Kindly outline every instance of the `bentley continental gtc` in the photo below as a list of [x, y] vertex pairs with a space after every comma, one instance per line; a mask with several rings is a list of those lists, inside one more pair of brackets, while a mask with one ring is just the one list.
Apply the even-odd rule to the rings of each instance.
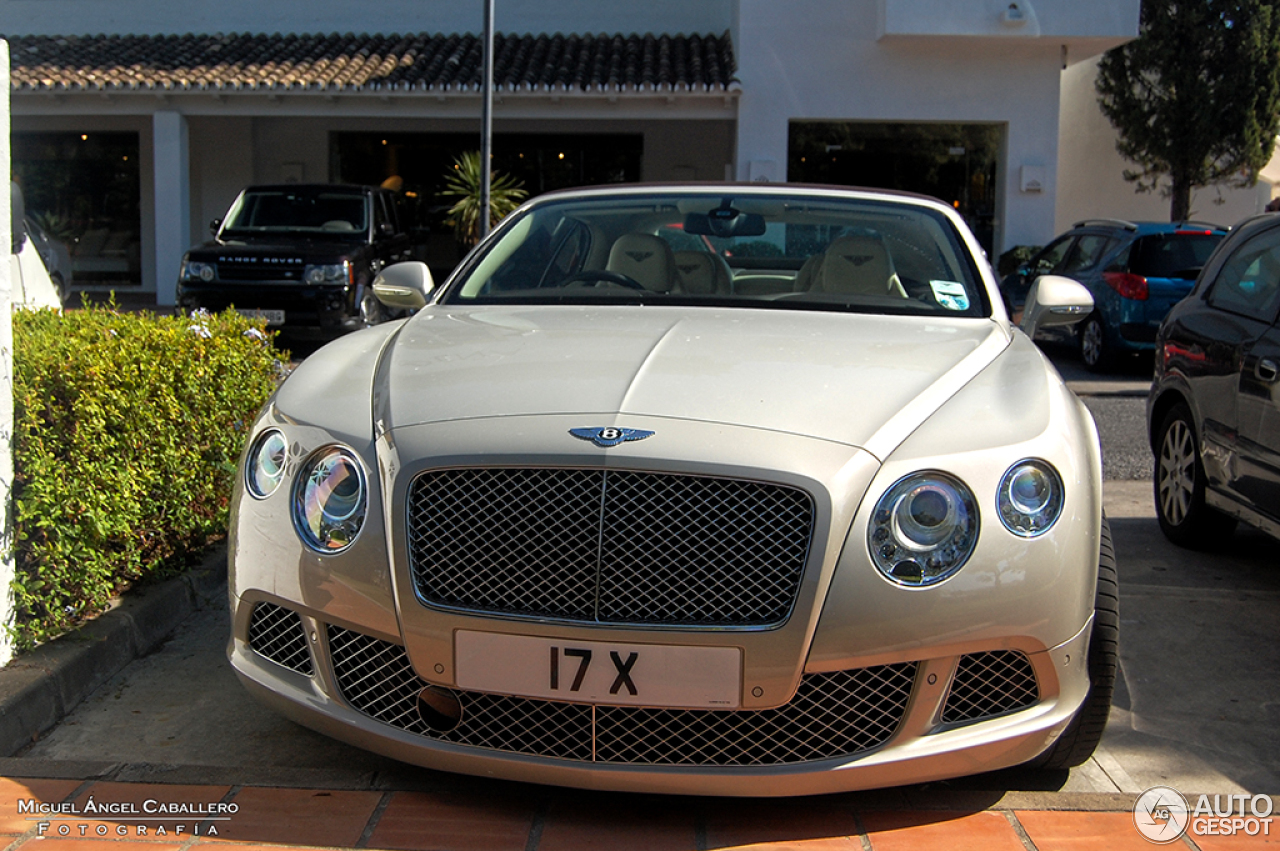
[[1022, 329], [1011, 325], [984, 253], [954, 209], [925, 197], [845, 189], [726, 184], [614, 187], [545, 194], [509, 216], [439, 288], [420, 262], [385, 267], [371, 286], [386, 308], [414, 314], [344, 337], [312, 354], [279, 388], [254, 423], [233, 498], [230, 550], [231, 662], [246, 688], [299, 724], [396, 759], [440, 770], [586, 788], [686, 794], [782, 796], [918, 783], [1031, 763], [1061, 769], [1087, 760], [1102, 733], [1114, 684], [1118, 625], [1115, 563], [1101, 505], [1100, 451], [1092, 419], [1023, 330], [1078, 321], [1093, 309], [1088, 291], [1070, 279], [1042, 276], [1029, 295]]

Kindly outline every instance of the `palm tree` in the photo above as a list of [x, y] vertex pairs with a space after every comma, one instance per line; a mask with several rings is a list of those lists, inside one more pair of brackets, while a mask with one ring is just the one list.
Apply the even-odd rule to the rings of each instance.
[[[459, 241], [469, 246], [478, 241], [482, 173], [480, 169], [480, 153], [473, 151], [464, 153], [455, 158], [453, 167], [446, 175], [446, 187], [441, 194], [460, 198], [448, 211], [450, 218], [447, 223], [453, 225]], [[491, 228], [507, 215], [518, 207], [528, 194], [523, 188], [523, 183], [510, 175], [493, 172], [491, 176], [489, 222]]]

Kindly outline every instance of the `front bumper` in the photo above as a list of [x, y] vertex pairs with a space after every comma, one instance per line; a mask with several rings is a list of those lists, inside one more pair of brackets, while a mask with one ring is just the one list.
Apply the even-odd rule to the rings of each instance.
[[269, 599], [233, 599], [234, 625], [228, 656], [243, 685], [260, 700], [298, 723], [367, 750], [421, 766], [467, 774], [573, 787], [649, 793], [758, 796], [808, 795], [917, 783], [1000, 769], [1030, 761], [1054, 743], [1084, 699], [1089, 684], [1084, 665], [1090, 624], [1065, 643], [1036, 652], [990, 649], [989, 642], [974, 645], [973, 652], [934, 656], [922, 649], [913, 659], [831, 673], [807, 673], [796, 696], [780, 708], [761, 710], [664, 710], [594, 706], [445, 690], [460, 701], [462, 720], [449, 731], [417, 710], [417, 694], [429, 684], [415, 674], [401, 644], [332, 623]]
[[284, 312], [285, 322], [282, 328], [291, 331], [313, 332], [334, 337], [363, 327], [358, 314], [359, 299], [353, 296], [353, 287], [346, 285], [324, 286], [264, 281], [227, 284], [215, 282], [210, 284], [182, 282], [178, 285], [177, 306], [186, 311], [201, 309], [216, 313], [232, 308], [247, 310], [279, 310]]

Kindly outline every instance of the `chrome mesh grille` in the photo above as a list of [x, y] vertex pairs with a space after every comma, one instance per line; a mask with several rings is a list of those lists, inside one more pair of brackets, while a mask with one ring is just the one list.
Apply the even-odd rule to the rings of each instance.
[[254, 606], [249, 627], [249, 645], [254, 651], [276, 663], [306, 675], [313, 674], [313, 667], [304, 627], [298, 614], [284, 607], [272, 603], [260, 602]]
[[1039, 687], [1033, 666], [1026, 655], [1018, 651], [1006, 650], [964, 655], [960, 658], [941, 717], [943, 723], [956, 723], [994, 716], [1031, 706], [1039, 700]]
[[329, 640], [336, 678], [344, 698], [354, 709], [404, 730], [435, 740], [493, 750], [586, 762], [659, 765], [752, 766], [787, 764], [856, 754], [885, 743], [892, 735], [903, 717], [915, 677], [915, 662], [804, 676], [796, 696], [782, 708], [752, 711], [668, 710], [629, 707], [597, 707], [454, 690], [462, 706], [462, 721], [447, 733], [430, 729], [416, 713], [416, 694], [425, 684], [413, 672], [403, 647], [330, 625]]
[[427, 472], [410, 486], [408, 535], [411, 572], [420, 597], [432, 605], [490, 613], [604, 623], [732, 627], [772, 626], [785, 620], [794, 604], [813, 532], [813, 503], [805, 492], [789, 487], [741, 480], [627, 471], [487, 468]]

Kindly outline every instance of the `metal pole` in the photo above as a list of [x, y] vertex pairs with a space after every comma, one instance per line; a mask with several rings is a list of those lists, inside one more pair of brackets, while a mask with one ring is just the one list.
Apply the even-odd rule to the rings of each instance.
[[481, 177], [480, 204], [478, 230], [479, 236], [482, 240], [488, 234], [490, 227], [490, 216], [492, 137], [492, 111], [494, 60], [493, 56], [494, 36], [493, 16], [494, 12], [494, 0], [484, 0], [483, 64], [482, 79], [482, 123], [480, 161]]

